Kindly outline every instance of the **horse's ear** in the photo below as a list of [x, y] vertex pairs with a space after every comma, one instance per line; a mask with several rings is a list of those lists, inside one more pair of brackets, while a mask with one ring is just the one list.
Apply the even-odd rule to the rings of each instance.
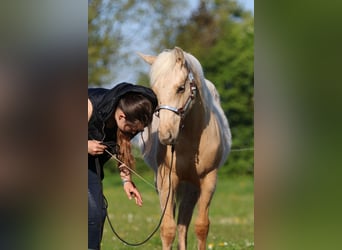
[[139, 52], [136, 52], [144, 61], [151, 65], [153, 64], [156, 58], [156, 56], [149, 55], [143, 54]]
[[179, 63], [181, 67], [185, 64], [185, 60], [183, 50], [181, 48], [177, 47], [174, 48], [176, 58], [176, 62], [178, 65]]

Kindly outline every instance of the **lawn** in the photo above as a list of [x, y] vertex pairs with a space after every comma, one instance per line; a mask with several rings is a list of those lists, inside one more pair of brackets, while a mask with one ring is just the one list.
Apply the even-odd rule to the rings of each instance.
[[[217, 187], [210, 209], [210, 215], [211, 225], [208, 237], [207, 245], [207, 249], [227, 249], [231, 250], [248, 249], [254, 249], [254, 179], [250, 176], [223, 177], [219, 176]], [[119, 176], [116, 174], [112, 175], [106, 174], [104, 181], [104, 192], [109, 204], [108, 212], [113, 225], [118, 234], [128, 242], [136, 243], [144, 240], [154, 229], [157, 225], [161, 216], [158, 197], [152, 187], [135, 177], [134, 180], [143, 197], [144, 202], [143, 207], [136, 206], [133, 200], [128, 200], [122, 188]], [[112, 232], [106, 220], [102, 244], [102, 250], [121, 250], [134, 248], [122, 243]], [[152, 238], [146, 243], [135, 249], [161, 249], [161, 243], [158, 230]], [[188, 238], [188, 250], [196, 249], [196, 238], [194, 232], [194, 227], [191, 223]], [[143, 173], [144, 178], [153, 183], [152, 171]], [[178, 248], [174, 242], [174, 249]]]

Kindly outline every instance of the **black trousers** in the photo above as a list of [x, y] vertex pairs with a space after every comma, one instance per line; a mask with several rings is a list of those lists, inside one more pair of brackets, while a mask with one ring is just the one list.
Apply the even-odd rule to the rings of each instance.
[[92, 171], [88, 169], [88, 248], [95, 249], [99, 250], [102, 237], [104, 223], [106, 216], [106, 209], [103, 194], [102, 187], [102, 183], [98, 175]]

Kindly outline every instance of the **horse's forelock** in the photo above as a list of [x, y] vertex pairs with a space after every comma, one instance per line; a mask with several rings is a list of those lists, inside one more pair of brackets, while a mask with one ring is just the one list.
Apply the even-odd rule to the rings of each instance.
[[[173, 70], [176, 64], [176, 55], [175, 50], [165, 50], [158, 55], [155, 61], [152, 65], [150, 73], [151, 85], [153, 86], [157, 79], [168, 74], [169, 72]], [[189, 53], [183, 52], [186, 62], [190, 66], [196, 80], [198, 88], [201, 93], [202, 98], [206, 99], [204, 102], [209, 108], [212, 104], [212, 100], [210, 90], [206, 84], [201, 64], [194, 56]]]

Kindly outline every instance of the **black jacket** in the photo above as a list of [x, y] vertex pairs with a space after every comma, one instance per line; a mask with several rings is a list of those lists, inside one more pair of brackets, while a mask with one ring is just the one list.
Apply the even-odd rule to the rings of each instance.
[[[111, 144], [112, 145], [116, 144], [116, 136], [117, 126], [111, 129], [105, 128], [105, 124], [108, 119], [112, 116], [117, 107], [118, 103], [122, 96], [129, 92], [135, 92], [143, 95], [150, 99], [152, 103], [154, 110], [157, 105], [157, 98], [153, 91], [149, 88], [124, 82], [117, 85], [111, 89], [97, 88], [88, 88], [88, 97], [91, 102], [93, 107], [93, 111], [90, 119], [88, 123], [88, 140], [96, 140]], [[100, 171], [101, 179], [103, 179], [103, 166], [105, 162], [109, 160], [111, 156], [106, 152], [99, 156], [92, 156], [88, 153], [88, 168], [96, 173], [96, 166], [95, 159], [98, 158], [99, 159]]]

